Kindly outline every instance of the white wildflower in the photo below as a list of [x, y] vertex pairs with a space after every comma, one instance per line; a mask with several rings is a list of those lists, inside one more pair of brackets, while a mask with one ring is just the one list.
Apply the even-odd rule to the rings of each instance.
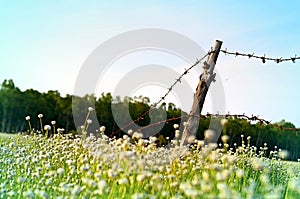
[[213, 186], [211, 182], [209, 181], [206, 181], [202, 182], [200, 186], [202, 191], [205, 192], [211, 192], [213, 190]]
[[124, 178], [119, 179], [117, 182], [119, 185], [124, 185], [128, 183], [128, 179], [124, 177]]
[[192, 198], [196, 198], [199, 197], [197, 196], [201, 194], [200, 193], [198, 190], [194, 189], [188, 189], [184, 190], [184, 192], [188, 197]]
[[139, 140], [140, 139], [144, 136], [143, 135], [142, 133], [134, 132], [132, 138], [135, 139]]
[[89, 187], [95, 188], [96, 186], [97, 188], [97, 183], [93, 180], [89, 178], [82, 178], [82, 182]]
[[139, 174], [138, 176], [137, 174], [136, 180], [139, 182], [141, 182], [145, 180], [146, 176], [145, 174]]
[[43, 114], [38, 114], [38, 118], [40, 118], [40, 120], [43, 116]]
[[146, 195], [143, 193], [134, 193], [131, 197], [131, 199], [142, 199], [146, 198]]
[[9, 148], [12, 148], [16, 145], [14, 144], [16, 143], [12, 142], [10, 143], [9, 144]]
[[107, 186], [107, 184], [105, 180], [100, 180], [97, 184], [98, 189], [100, 190], [104, 190]]
[[94, 108], [92, 107], [88, 107], [88, 111], [90, 112], [94, 111]]
[[204, 131], [204, 135], [205, 139], [210, 140], [214, 138], [216, 134], [215, 131], [211, 130], [212, 129], [208, 129]]
[[86, 172], [90, 171], [90, 165], [89, 164], [85, 164], [81, 166], [80, 169], [82, 171]]
[[158, 140], [157, 137], [151, 136], [149, 137], [150, 143], [154, 143]]
[[71, 192], [71, 193], [73, 196], [77, 196], [81, 193], [79, 192], [82, 192], [83, 189], [84, 188], [78, 185], [75, 185]]
[[208, 159], [212, 162], [216, 162], [220, 159], [220, 155], [217, 153], [219, 152], [213, 151], [209, 154]]
[[244, 173], [245, 173], [243, 169], [237, 169], [236, 174], [237, 177], [239, 178], [243, 178], [244, 177]]
[[259, 177], [260, 180], [262, 184], [263, 184], [267, 186], [268, 186], [269, 182], [269, 179], [267, 175], [265, 174], [261, 174]]
[[183, 191], [187, 189], [191, 189], [192, 187], [190, 183], [188, 182], [184, 182], [180, 184], [179, 189], [181, 189]]
[[197, 149], [202, 148], [200, 147], [204, 146], [205, 142], [202, 140], [198, 140], [197, 143]]
[[47, 169], [49, 169], [51, 167], [50, 163], [45, 163], [44, 167]]
[[30, 189], [28, 190], [23, 193], [23, 194], [25, 198], [33, 198], [31, 199], [35, 198], [35, 196], [34, 192]]
[[178, 146], [179, 143], [178, 140], [171, 140], [171, 142], [174, 146]]
[[52, 185], [52, 179], [46, 179], [45, 184], [49, 186], [50, 185]]
[[281, 159], [285, 159], [289, 156], [289, 152], [286, 150], [280, 150], [278, 154], [278, 155]]
[[11, 197], [12, 197], [17, 194], [12, 190], [11, 189], [8, 193], [7, 191], [7, 195]]
[[105, 132], [106, 127], [105, 126], [101, 126], [100, 128], [100, 132], [103, 132], [101, 133]]
[[196, 141], [196, 137], [194, 135], [190, 135], [187, 139], [187, 142], [190, 144], [194, 143]]
[[173, 127], [174, 129], [178, 129], [179, 127], [179, 125], [178, 124], [174, 124]]
[[210, 177], [209, 173], [204, 171], [202, 174], [202, 178], [206, 181], [209, 181]]
[[133, 131], [131, 128], [130, 130], [128, 130], [127, 134], [130, 135], [132, 135]]
[[45, 131], [50, 131], [51, 130], [51, 126], [49, 125], [45, 125], [44, 128]]
[[62, 134], [64, 130], [65, 129], [59, 128], [57, 128], [57, 132], [60, 134]]
[[58, 168], [57, 170], [57, 174], [61, 176], [64, 174], [65, 170], [62, 168]]
[[27, 181], [27, 179], [23, 177], [18, 177], [17, 180], [18, 183], [23, 183]]
[[60, 182], [59, 189], [61, 192], [66, 192], [66, 193], [70, 191], [70, 185], [64, 182], [62, 182], [61, 184]]
[[35, 178], [39, 178], [40, 174], [39, 176], [39, 172], [34, 172], [33, 174], [32, 172], [32, 177]]
[[265, 162], [264, 162], [258, 158], [253, 158], [252, 161], [252, 165], [255, 170], [262, 170], [267, 166]]
[[222, 118], [220, 122], [222, 126], [225, 126], [227, 124], [228, 120], [224, 118], [223, 119]]
[[228, 135], [223, 135], [221, 138], [222, 142], [224, 143], [228, 143], [228, 142], [230, 138]]
[[227, 185], [223, 183], [218, 183], [217, 186], [218, 190], [220, 191], [219, 196], [221, 198], [232, 198], [231, 193]]
[[26, 116], [25, 118], [28, 122], [30, 120], [30, 116]]
[[218, 144], [216, 143], [209, 143], [208, 146], [208, 148], [212, 149], [216, 149], [218, 146]]

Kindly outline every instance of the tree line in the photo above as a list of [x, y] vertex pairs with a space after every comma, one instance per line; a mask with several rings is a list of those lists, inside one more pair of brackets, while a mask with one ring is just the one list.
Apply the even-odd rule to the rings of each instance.
[[[124, 135], [133, 126], [129, 126], [121, 130], [120, 128], [134, 120], [149, 109], [151, 105], [149, 98], [141, 96], [137, 97], [126, 97], [122, 99], [119, 97], [114, 97], [109, 93], [102, 93], [100, 97], [93, 95], [87, 95], [80, 97], [67, 94], [64, 98], [58, 91], [50, 91], [42, 93], [33, 89], [29, 89], [22, 91], [14, 84], [13, 80], [4, 80], [1, 85], [0, 94], [0, 131], [12, 133], [23, 132], [28, 132], [29, 128], [25, 117], [30, 115], [32, 128], [39, 130], [40, 124], [37, 115], [43, 113], [43, 124], [51, 124], [51, 121], [56, 121], [55, 127], [60, 128], [64, 128], [66, 133], [76, 133], [80, 131], [80, 125], [83, 125], [88, 111], [88, 107], [93, 107], [94, 112], [88, 117], [93, 121], [89, 128], [90, 133], [99, 130], [99, 126], [105, 126], [105, 131], [106, 135], [120, 137]], [[296, 160], [300, 157], [300, 137], [297, 132], [283, 130], [270, 126], [264, 126], [258, 123], [253, 124], [246, 120], [232, 117], [228, 119], [226, 125], [223, 126], [222, 133], [227, 135], [231, 138], [229, 142], [230, 147], [234, 147], [234, 143], [240, 145], [242, 141], [241, 135], [243, 134], [246, 138], [251, 135], [251, 145], [259, 147], [267, 143], [268, 148], [267, 153], [274, 149], [275, 146], [289, 151], [289, 159]], [[150, 122], [160, 124], [159, 121], [174, 118], [178, 118], [162, 124], [164, 126], [159, 126], [160, 132], [155, 136], [159, 136], [161, 145], [167, 144], [175, 135], [174, 124], [182, 124], [188, 117], [179, 117], [189, 115], [171, 103], [163, 103], [135, 123], [140, 126], [148, 126]], [[199, 139], [203, 139], [204, 132], [209, 126], [212, 117], [203, 117], [199, 119], [199, 128], [196, 137]], [[292, 123], [283, 120], [277, 123], [281, 126], [295, 128]], [[158, 124], [152, 126], [141, 131], [157, 132]]]

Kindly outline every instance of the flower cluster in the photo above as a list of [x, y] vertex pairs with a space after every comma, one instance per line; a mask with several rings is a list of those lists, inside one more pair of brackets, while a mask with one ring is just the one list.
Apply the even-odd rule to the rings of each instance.
[[[279, 156], [280, 149], [275, 149], [268, 159], [264, 153], [265, 146], [260, 149], [255, 147], [243, 144], [235, 149], [229, 148], [227, 142], [231, 139], [227, 136], [221, 137], [224, 143], [219, 145], [215, 144], [204, 145], [204, 141], [193, 139], [190, 147], [175, 145], [169, 148], [156, 147], [157, 137], [144, 138], [141, 133], [131, 132], [132, 138], [128, 136], [118, 139], [111, 139], [101, 132], [98, 137], [91, 134], [85, 138], [72, 136], [68, 134], [58, 134], [50, 139], [41, 134], [6, 136], [0, 136], [0, 170], [5, 172], [0, 172], [0, 198], [297, 198], [300, 194], [300, 177], [298, 173], [300, 167], [299, 163], [285, 163]], [[206, 130], [206, 136], [210, 136], [212, 132]], [[101, 127], [100, 131], [104, 133], [105, 127]], [[51, 130], [51, 125], [43, 130]], [[179, 130], [176, 124], [173, 129]]]

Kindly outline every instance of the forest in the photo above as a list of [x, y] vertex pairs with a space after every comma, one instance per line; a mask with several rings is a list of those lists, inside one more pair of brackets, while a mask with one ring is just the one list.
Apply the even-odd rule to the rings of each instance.
[[[66, 133], [71, 133], [76, 134], [80, 127], [78, 123], [83, 123], [88, 111], [87, 107], [92, 107], [96, 110], [90, 117], [93, 122], [88, 130], [92, 132], [97, 130], [99, 124], [106, 127], [105, 134], [111, 137], [113, 136], [120, 137], [126, 133], [126, 131], [121, 131], [116, 120], [116, 115], [112, 115], [112, 108], [118, 111], [117, 117], [122, 120], [122, 124], [126, 124], [135, 119], [148, 110], [151, 105], [149, 98], [141, 96], [132, 98], [126, 96], [123, 100], [119, 97], [113, 98], [110, 93], [102, 93], [100, 97], [93, 95], [86, 95], [82, 97], [74, 96], [68, 94], [62, 97], [58, 91], [51, 90], [46, 93], [42, 93], [33, 89], [28, 89], [22, 92], [14, 83], [12, 79], [2, 81], [0, 93], [0, 132], [12, 133], [25, 132], [29, 131], [28, 124], [24, 117], [30, 116], [30, 121], [33, 129], [39, 130], [40, 126], [38, 114], [43, 114], [43, 124], [51, 124], [51, 121], [55, 121], [56, 128], [64, 128]], [[300, 158], [300, 137], [297, 132], [284, 130], [268, 125], [264, 125], [257, 123], [252, 123], [244, 119], [231, 117], [223, 127], [222, 134], [230, 137], [229, 147], [234, 147], [236, 143], [241, 143], [241, 135], [244, 135], [244, 140], [250, 136], [249, 142], [251, 146], [261, 147], [265, 147], [267, 153], [275, 147], [287, 150], [290, 153], [288, 159], [293, 160]], [[173, 125], [182, 123], [187, 120], [187, 117], [179, 117], [189, 115], [178, 108], [172, 103], [163, 103], [155, 109], [154, 116], [154, 120], [159, 121], [164, 118], [163, 113], [166, 113], [166, 119], [178, 118], [165, 123], [165, 124], [157, 136], [164, 137], [160, 144], [164, 145], [175, 136]], [[197, 135], [197, 139], [203, 139], [204, 131], [207, 129], [212, 118], [208, 116], [200, 118], [200, 123]], [[149, 124], [150, 120], [149, 115], [145, 115], [141, 120], [137, 121], [138, 126], [145, 126]], [[296, 128], [292, 123], [283, 120], [275, 123], [283, 127]], [[129, 110], [131, 117], [124, 117], [124, 113]], [[155, 124], [152, 128], [147, 128], [148, 131], [155, 130]], [[82, 116], [74, 119], [74, 115]], [[98, 125], [93, 121], [99, 121]], [[73, 121], [79, 120], [77, 123]]]

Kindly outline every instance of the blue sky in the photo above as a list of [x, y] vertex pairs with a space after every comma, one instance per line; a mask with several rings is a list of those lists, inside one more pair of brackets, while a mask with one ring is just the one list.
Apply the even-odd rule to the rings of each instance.
[[[250, 52], [259, 55], [265, 54], [271, 57], [288, 57], [296, 54], [300, 55], [300, 16], [299, 11], [300, 5], [299, 1], [250, 1], [246, 2], [228, 1], [107, 1], [8, 1], [0, 0], [0, 81], [7, 79], [13, 79], [16, 85], [23, 90], [31, 88], [44, 92], [51, 90], [58, 90], [63, 95], [67, 93], [72, 94], [78, 73], [83, 63], [92, 51], [111, 37], [127, 31], [142, 28], [158, 28], [171, 30], [187, 36], [196, 42], [206, 50], [210, 49], [215, 39], [223, 40], [223, 47], [233, 51]], [[297, 88], [300, 83], [300, 62], [276, 64], [272, 62], [262, 64], [260, 60], [230, 57], [221, 54], [216, 67], [221, 77], [226, 98], [226, 111], [233, 113], [242, 113], [259, 115], [267, 120], [278, 121], [284, 118], [300, 127], [299, 102], [300, 95]], [[169, 65], [174, 64], [178, 67], [184, 64], [179, 61], [168, 61]], [[108, 86], [103, 85], [98, 91], [111, 91]], [[156, 58], [163, 61], [163, 54]], [[207, 106], [204, 111], [210, 111]], [[131, 64], [126, 60], [122, 62]], [[150, 59], [156, 59], [153, 55]], [[123, 69], [119, 69], [121, 75]], [[196, 78], [192, 76], [188, 78]]]

